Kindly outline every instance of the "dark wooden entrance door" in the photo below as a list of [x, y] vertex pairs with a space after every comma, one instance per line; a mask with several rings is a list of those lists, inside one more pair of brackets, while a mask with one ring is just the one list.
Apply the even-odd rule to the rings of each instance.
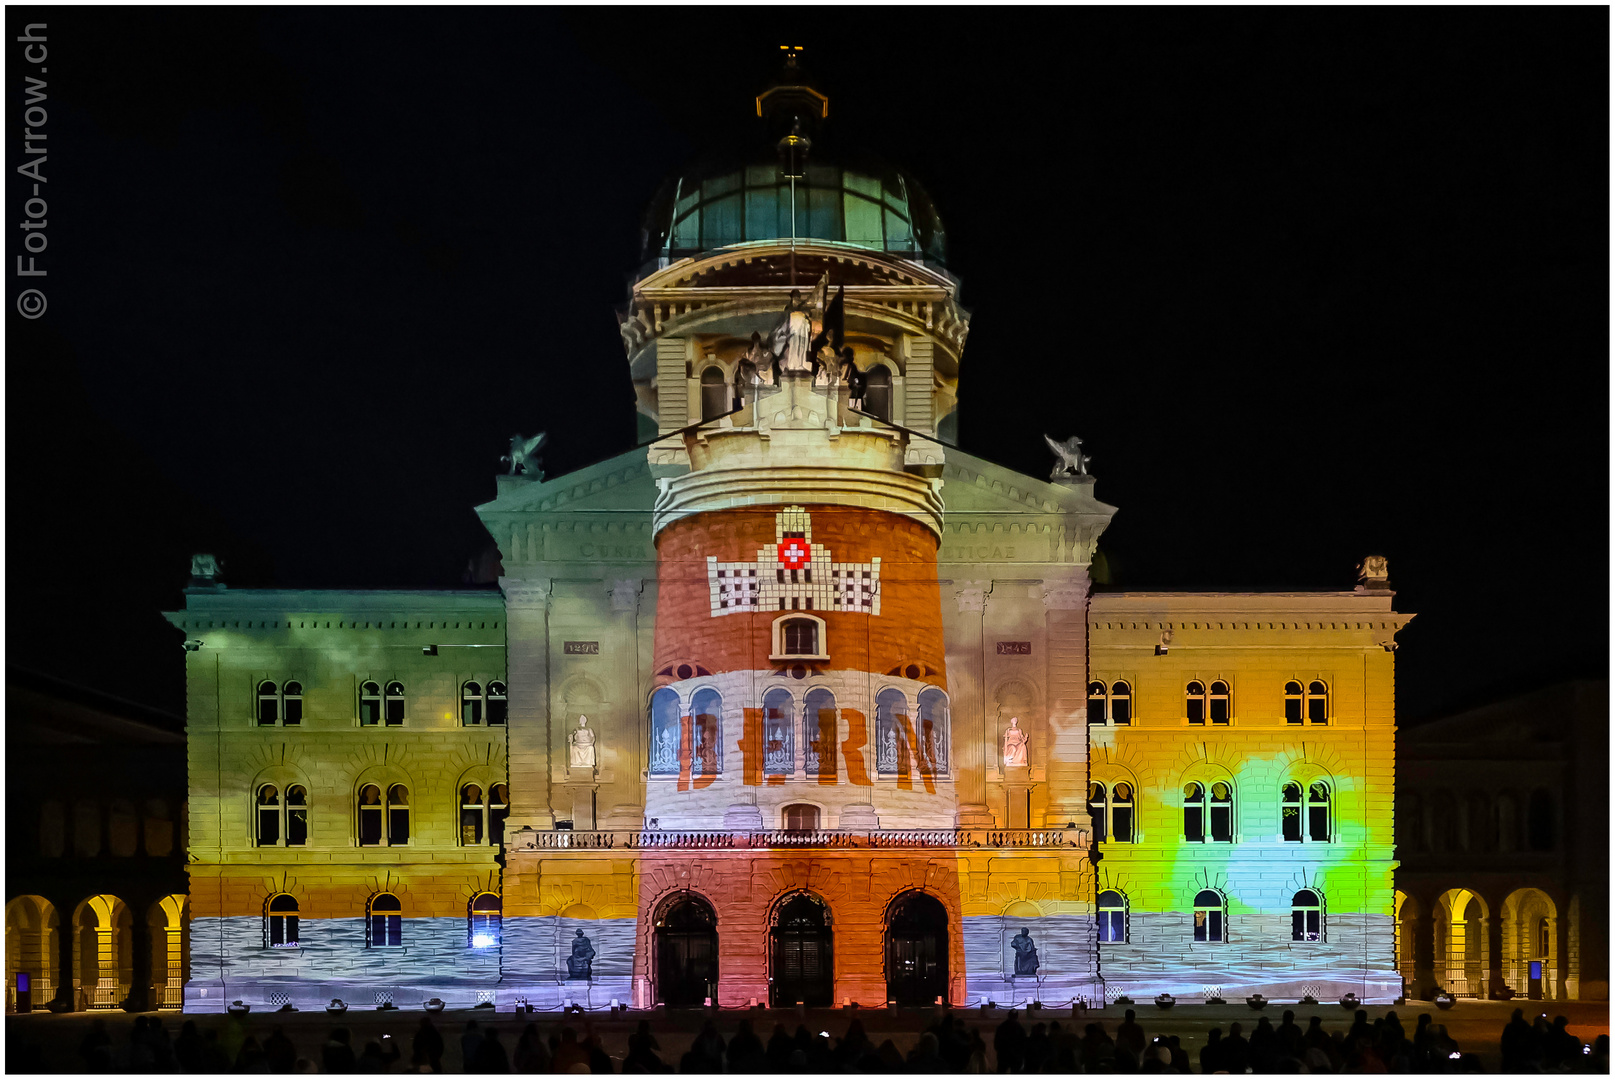
[[941, 902], [924, 893], [909, 893], [895, 901], [888, 922], [886, 944], [887, 998], [903, 1005], [931, 1005], [940, 995], [946, 1002], [948, 993], [948, 951], [949, 945], [947, 912]]
[[691, 894], [675, 900], [667, 909], [655, 928], [657, 957], [657, 994], [669, 1008], [701, 1007], [707, 997], [715, 994], [718, 975], [718, 939], [715, 914], [706, 902]]
[[772, 933], [772, 976], [771, 988], [774, 1006], [789, 1006], [800, 1001], [809, 1006], [828, 1006], [833, 1004], [833, 933], [826, 907], [817, 897], [803, 893], [789, 898], [779, 907]]

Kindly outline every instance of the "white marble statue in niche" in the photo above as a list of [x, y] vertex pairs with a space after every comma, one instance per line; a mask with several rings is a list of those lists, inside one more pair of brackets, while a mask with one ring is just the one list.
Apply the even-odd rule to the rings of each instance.
[[1027, 735], [1019, 726], [1018, 717], [1012, 717], [1004, 736], [1003, 747], [1003, 758], [1005, 767], [1028, 767]]
[[580, 716], [578, 729], [571, 733], [569, 763], [571, 769], [593, 769], [596, 765], [595, 733], [587, 727], [587, 716]]

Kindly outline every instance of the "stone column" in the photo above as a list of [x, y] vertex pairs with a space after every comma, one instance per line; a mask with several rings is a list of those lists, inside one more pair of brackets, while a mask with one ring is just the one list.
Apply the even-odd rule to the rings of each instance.
[[554, 827], [555, 813], [552, 796], [551, 723], [549, 700], [549, 624], [550, 582], [548, 578], [520, 580], [501, 579], [507, 605], [508, 760], [511, 804], [506, 824], [506, 842], [524, 826], [545, 831]]
[[985, 607], [993, 583], [984, 580], [958, 581], [955, 591], [958, 615], [958, 652], [962, 670], [950, 669], [952, 750], [957, 781], [959, 825], [964, 826], [992, 827], [993, 821], [986, 794], [986, 756], [996, 739], [986, 713], [983, 662]]
[[1087, 602], [1089, 583], [1086, 567], [1073, 567], [1069, 577], [1043, 582], [1047, 651], [1046, 698], [1047, 706], [1047, 819], [1051, 824], [1082, 820], [1088, 813], [1086, 801], [1088, 774], [1088, 736], [1086, 719], [1087, 649]]

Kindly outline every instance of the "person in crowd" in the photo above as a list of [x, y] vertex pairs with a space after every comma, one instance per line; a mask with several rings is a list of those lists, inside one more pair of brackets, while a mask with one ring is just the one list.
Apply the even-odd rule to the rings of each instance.
[[411, 1064], [418, 1071], [442, 1072], [442, 1058], [444, 1051], [444, 1040], [432, 1022], [431, 1016], [423, 1016], [412, 1039], [411, 1054]]
[[264, 1042], [263, 1047], [270, 1071], [274, 1073], [289, 1073], [293, 1071], [297, 1058], [296, 1047], [281, 1026], [277, 1024]]
[[481, 1041], [475, 1051], [470, 1070], [479, 1073], [506, 1073], [510, 1071], [508, 1055], [503, 1045], [499, 1042], [497, 1029], [488, 1026], [483, 1032]]
[[735, 1035], [730, 1039], [727, 1050], [728, 1060], [728, 1071], [750, 1073], [763, 1071], [766, 1059], [764, 1045], [754, 1032], [749, 1018], [741, 1018]]
[[1017, 1019], [1018, 1015], [1016, 1010], [1010, 1009], [1004, 1021], [996, 1028], [993, 1045], [998, 1073], [1017, 1073], [1023, 1071], [1027, 1034]]
[[578, 1040], [576, 1030], [570, 1026], [564, 1026], [561, 1031], [559, 1043], [552, 1056], [552, 1071], [557, 1073], [586, 1072], [590, 1071], [588, 1050]]
[[326, 1073], [354, 1073], [358, 1061], [350, 1044], [350, 1036], [347, 1028], [335, 1028], [330, 1037], [322, 1048], [322, 1071]]

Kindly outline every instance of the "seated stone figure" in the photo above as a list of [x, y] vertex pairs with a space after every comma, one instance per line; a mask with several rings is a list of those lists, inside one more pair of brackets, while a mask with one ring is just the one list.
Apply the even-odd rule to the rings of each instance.
[[595, 956], [595, 951], [589, 938], [579, 929], [572, 944], [572, 952], [567, 961], [569, 979], [590, 979], [592, 975], [592, 961]]

